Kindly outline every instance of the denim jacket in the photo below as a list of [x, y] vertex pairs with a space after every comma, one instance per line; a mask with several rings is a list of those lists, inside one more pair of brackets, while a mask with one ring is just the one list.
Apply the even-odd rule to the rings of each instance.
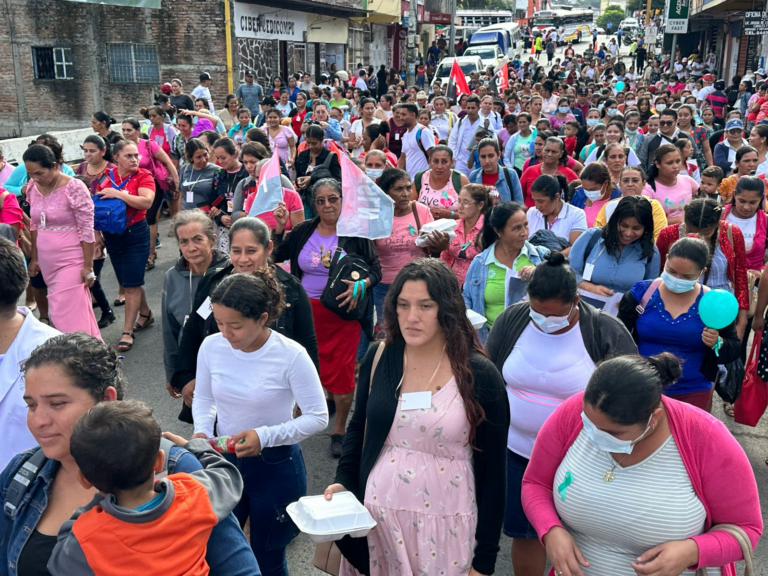
[[[463, 287], [463, 297], [467, 308], [485, 316], [485, 292], [488, 270], [488, 265], [486, 261], [491, 250], [495, 250], [495, 243], [473, 258], [466, 275]], [[541, 246], [535, 246], [526, 240], [525, 245], [528, 257], [535, 266], [543, 262], [543, 257], [550, 252], [548, 248]], [[483, 345], [488, 337], [489, 329], [486, 325], [478, 330], [478, 335]], [[507, 307], [515, 302], [507, 302]]]
[[[501, 201], [514, 201], [522, 205], [524, 202], [522, 190], [517, 173], [511, 168], [499, 165], [498, 170], [498, 178], [495, 187], [499, 194]], [[472, 183], [482, 184], [482, 167], [472, 171], [468, 180]], [[505, 172], [510, 179], [508, 184]], [[511, 191], [509, 184], [511, 184]]]
[[[6, 571], [0, 574], [10, 576], [18, 576], [17, 568], [19, 556], [30, 535], [37, 525], [47, 505], [53, 481], [60, 466], [60, 462], [48, 459], [33, 484], [27, 491], [19, 508], [16, 520], [12, 521], [5, 513], [0, 512], [0, 537], [2, 541], [0, 548], [0, 565], [6, 566]], [[228, 518], [221, 521], [214, 527], [209, 538], [206, 557], [212, 576], [260, 576], [261, 574], [251, 549], [234, 515], [230, 514]], [[175, 447], [170, 450], [168, 469], [168, 473], [189, 472], [202, 469], [201, 465], [191, 453], [182, 448]], [[7, 492], [16, 473], [40, 447], [16, 455], [0, 475], [0, 486], [3, 503], [7, 496]]]

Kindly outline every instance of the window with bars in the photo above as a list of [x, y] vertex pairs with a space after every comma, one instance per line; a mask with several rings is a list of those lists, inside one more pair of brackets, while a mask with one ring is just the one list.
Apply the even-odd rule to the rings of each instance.
[[72, 60], [72, 52], [70, 48], [58, 47], [32, 47], [32, 54], [35, 79], [54, 80], [74, 79], [74, 68]]
[[157, 51], [155, 44], [108, 44], [108, 54], [110, 81], [116, 83], [158, 83], [160, 78]]

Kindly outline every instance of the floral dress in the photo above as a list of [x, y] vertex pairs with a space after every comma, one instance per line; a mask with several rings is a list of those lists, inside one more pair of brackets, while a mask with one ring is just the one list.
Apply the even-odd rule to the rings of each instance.
[[[469, 573], [474, 556], [477, 509], [471, 447], [468, 442], [469, 427], [463, 402], [455, 381], [453, 377], [445, 386], [433, 394], [431, 408], [405, 411], [399, 408], [381, 453], [368, 478], [364, 503], [378, 524], [368, 535], [371, 576], [456, 576]], [[358, 573], [344, 560], [339, 575], [350, 576]]]

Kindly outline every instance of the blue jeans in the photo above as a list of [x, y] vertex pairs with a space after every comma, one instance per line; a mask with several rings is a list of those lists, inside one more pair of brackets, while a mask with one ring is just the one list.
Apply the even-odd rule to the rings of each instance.
[[285, 507], [305, 495], [307, 488], [306, 471], [301, 449], [298, 445], [265, 448], [257, 457], [236, 458], [234, 454], [225, 454], [226, 459], [235, 464], [243, 477], [244, 484], [243, 497], [233, 512], [242, 526], [250, 517], [250, 534], [251, 546], [263, 576], [288, 576], [288, 571], [285, 552], [286, 547], [297, 534], [298, 530], [286, 512]]
[[[376, 315], [377, 325], [382, 331], [383, 307], [384, 298], [389, 288], [390, 284], [378, 283], [372, 289], [372, 296]], [[357, 361], [360, 362], [367, 352], [370, 343], [364, 333], [362, 331], [361, 334], [357, 354]]]

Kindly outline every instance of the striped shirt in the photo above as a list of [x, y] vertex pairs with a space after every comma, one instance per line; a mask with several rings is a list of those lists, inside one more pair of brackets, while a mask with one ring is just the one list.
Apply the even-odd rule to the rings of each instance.
[[[703, 533], [706, 515], [703, 504], [695, 493], [675, 442], [671, 436], [651, 455], [640, 463], [631, 466], [614, 468], [615, 479], [608, 483], [603, 481], [603, 474], [611, 470], [614, 461], [611, 455], [596, 448], [583, 430], [568, 451], [555, 476], [553, 493], [557, 511], [566, 529], [571, 533], [584, 556], [590, 563], [590, 568], [582, 568], [586, 576], [637, 576], [631, 565], [641, 554], [662, 543], [685, 539]], [[573, 480], [564, 491], [564, 498], [558, 489], [564, 481], [566, 472], [570, 472]], [[721, 568], [707, 568], [707, 576], [721, 576]], [[682, 576], [695, 576], [695, 571], [685, 570]]]

